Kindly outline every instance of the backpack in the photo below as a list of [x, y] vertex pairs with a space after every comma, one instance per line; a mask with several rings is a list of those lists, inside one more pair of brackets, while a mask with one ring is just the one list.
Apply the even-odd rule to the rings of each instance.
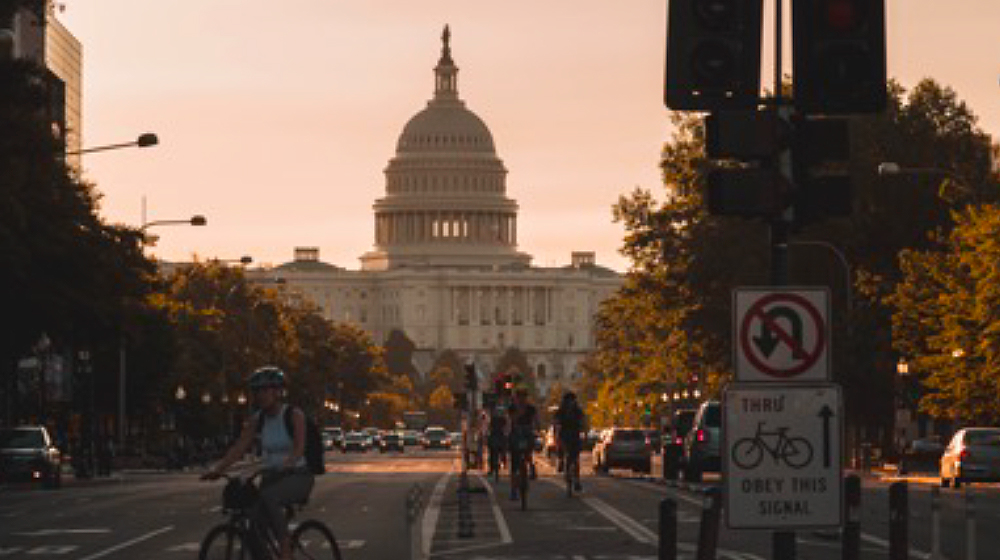
[[572, 407], [560, 411], [558, 420], [559, 420], [561, 433], [568, 435], [577, 435], [582, 431], [583, 425], [583, 413], [577, 404]]
[[[325, 473], [325, 463], [323, 442], [318, 426], [311, 417], [305, 414], [305, 442], [303, 455], [306, 461], [307, 467], [313, 475], [321, 475]], [[289, 405], [284, 408], [283, 418], [286, 431], [290, 437], [294, 438], [294, 429], [292, 415], [293, 407]], [[265, 418], [259, 411], [257, 429], [258, 437], [262, 430]]]

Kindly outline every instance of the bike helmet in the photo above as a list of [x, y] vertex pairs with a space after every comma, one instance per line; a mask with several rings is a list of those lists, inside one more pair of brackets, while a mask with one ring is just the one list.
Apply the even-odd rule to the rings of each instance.
[[562, 400], [565, 403], [575, 402], [576, 400], [576, 396], [574, 392], [569, 390], [564, 393]]
[[264, 366], [254, 371], [250, 376], [249, 383], [251, 390], [273, 387], [277, 387], [281, 388], [285, 387], [285, 375], [282, 370], [274, 366]]

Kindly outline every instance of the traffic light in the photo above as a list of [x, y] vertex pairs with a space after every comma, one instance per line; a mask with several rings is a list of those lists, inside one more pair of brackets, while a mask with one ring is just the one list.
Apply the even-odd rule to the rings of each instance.
[[797, 109], [806, 114], [860, 114], [880, 112], [887, 106], [885, 28], [885, 0], [796, 0], [793, 4], [793, 52], [794, 102]]
[[666, 106], [675, 110], [710, 110], [726, 108], [749, 108], [757, 106], [759, 96], [762, 19], [762, 0], [671, 0], [669, 4], [665, 91]]
[[478, 378], [475, 364], [470, 362], [465, 365], [465, 370], [466, 388], [472, 391], [477, 390], [478, 386]]
[[800, 117], [795, 119], [795, 139], [792, 151], [793, 172], [795, 187], [793, 202], [793, 225], [798, 228], [829, 218], [846, 217], [852, 213], [852, 189], [847, 163], [850, 158], [849, 135], [849, 124], [846, 118], [822, 118]]
[[727, 160], [709, 171], [707, 177], [706, 206], [711, 215], [767, 218], [777, 215], [790, 203], [791, 184], [778, 171], [776, 161], [778, 153], [789, 148], [791, 132], [788, 124], [774, 110], [716, 111], [705, 118], [706, 157]]

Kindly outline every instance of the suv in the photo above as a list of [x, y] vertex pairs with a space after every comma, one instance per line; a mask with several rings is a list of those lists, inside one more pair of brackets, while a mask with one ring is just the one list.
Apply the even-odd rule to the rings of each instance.
[[61, 453], [44, 426], [20, 426], [20, 427], [0, 429], [0, 475], [5, 481], [22, 480], [40, 480], [46, 487], [57, 488], [61, 485]]
[[605, 431], [593, 452], [595, 472], [607, 473], [611, 468], [626, 467], [639, 472], [650, 473], [652, 465], [651, 447], [644, 430], [636, 428], [613, 428]]
[[696, 413], [690, 431], [684, 436], [683, 453], [684, 480], [695, 482], [701, 481], [703, 472], [708, 471], [719, 472], [721, 468], [721, 405], [719, 401], [708, 401], [701, 404]]

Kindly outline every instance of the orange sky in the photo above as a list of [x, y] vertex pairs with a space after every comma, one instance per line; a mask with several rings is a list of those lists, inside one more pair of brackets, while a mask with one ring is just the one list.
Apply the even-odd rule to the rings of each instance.
[[[637, 185], [661, 192], [657, 164], [660, 147], [670, 134], [669, 116], [662, 102], [666, 2], [662, 0], [493, 0], [288, 0], [278, 3], [262, 0], [63, 0], [66, 10], [59, 17], [84, 46], [84, 148], [126, 141], [147, 130], [159, 134], [159, 147], [85, 155], [84, 171], [103, 194], [102, 213], [112, 222], [141, 223], [141, 197], [148, 198], [148, 220], [184, 218], [200, 212], [208, 217], [208, 227], [162, 227], [154, 255], [171, 260], [252, 256], [258, 264], [290, 261], [295, 246], [318, 246], [323, 260], [353, 269], [373, 241], [372, 202], [384, 192], [383, 174], [404, 124], [431, 98], [443, 24], [450, 23], [461, 98], [491, 127], [498, 151], [508, 169], [508, 195], [520, 202], [519, 249], [534, 255], [537, 265], [566, 264], [572, 250], [596, 250], [599, 262], [624, 272], [628, 263], [617, 253], [623, 230], [611, 221], [611, 204]], [[888, 0], [889, 73], [908, 87], [927, 75], [956, 89], [992, 135], [1000, 131], [1000, 50], [1000, 1]], [[770, 77], [771, 47], [765, 48], [765, 76]], [[770, 15], [774, 0], [764, 1]]]

